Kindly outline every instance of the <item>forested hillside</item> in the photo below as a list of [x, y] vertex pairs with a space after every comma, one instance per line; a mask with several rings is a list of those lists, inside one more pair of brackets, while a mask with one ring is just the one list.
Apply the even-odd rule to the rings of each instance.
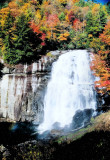
[[96, 86], [99, 92], [103, 93], [110, 90], [110, 29], [110, 10], [109, 5], [105, 5], [94, 3], [91, 1], [86, 2], [83, 0], [22, 0], [13, 0], [11, 1], [7, 1], [1, 6], [0, 13], [0, 54], [1, 58], [3, 58], [6, 63], [11, 64], [30, 62], [37, 58], [40, 54], [44, 54], [47, 50], [60, 49], [58, 50], [73, 49], [84, 49], [93, 48], [95, 53], [91, 67], [94, 71], [95, 75], [100, 77], [100, 81], [96, 82]]

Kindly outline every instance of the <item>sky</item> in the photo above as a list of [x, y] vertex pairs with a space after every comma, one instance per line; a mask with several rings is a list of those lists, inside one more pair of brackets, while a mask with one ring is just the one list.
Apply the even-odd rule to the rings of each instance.
[[97, 2], [104, 3], [102, 4], [109, 2], [110, 2], [110, 0], [97, 0]]
[[[103, 4], [109, 2], [110, 2], [110, 0], [95, 0], [98, 2]], [[86, 1], [87, 1], [88, 0], [86, 0]]]

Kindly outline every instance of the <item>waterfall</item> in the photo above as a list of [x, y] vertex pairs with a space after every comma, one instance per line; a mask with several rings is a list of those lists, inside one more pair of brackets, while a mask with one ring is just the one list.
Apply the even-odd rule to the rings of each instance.
[[52, 129], [54, 124], [58, 122], [58, 123], [62, 128], [72, 123], [73, 117], [78, 110], [91, 109], [95, 110], [96, 106], [96, 96], [94, 90], [94, 78], [90, 69], [90, 60], [89, 53], [85, 50], [77, 50], [73, 51], [69, 51], [66, 53], [61, 55], [57, 61], [53, 63], [51, 75], [51, 78], [48, 84], [47, 89], [44, 100], [44, 119], [43, 123], [39, 126], [38, 130], [41, 132]]

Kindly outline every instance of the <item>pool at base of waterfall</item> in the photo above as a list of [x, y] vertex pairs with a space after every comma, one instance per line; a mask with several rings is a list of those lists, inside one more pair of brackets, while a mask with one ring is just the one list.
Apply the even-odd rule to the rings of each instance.
[[24, 122], [11, 123], [7, 122], [1, 122], [0, 125], [0, 146], [1, 144], [6, 145], [12, 145], [22, 143], [26, 141], [27, 141], [31, 140], [36, 139], [36, 135], [32, 135], [32, 134], [34, 131], [34, 125], [33, 127], [32, 123]]
[[[79, 110], [76, 113], [73, 117], [73, 121], [72, 122], [69, 126], [65, 126], [64, 128], [61, 128], [59, 123], [56, 122], [53, 126], [53, 129], [51, 130], [47, 130], [45, 131], [41, 134], [39, 134], [38, 128], [38, 124], [36, 124], [32, 122], [19, 122], [15, 123], [3, 122], [0, 123], [0, 144], [7, 145], [13, 145], [23, 143], [26, 141], [37, 140], [50, 140], [50, 139], [59, 137], [63, 135], [67, 135], [67, 134], [75, 132], [81, 129], [82, 128], [86, 127], [90, 124], [90, 120], [92, 116], [94, 111], [91, 109], [87, 109], [83, 111]], [[96, 117], [96, 114], [100, 114], [99, 113], [98, 111], [95, 115]]]

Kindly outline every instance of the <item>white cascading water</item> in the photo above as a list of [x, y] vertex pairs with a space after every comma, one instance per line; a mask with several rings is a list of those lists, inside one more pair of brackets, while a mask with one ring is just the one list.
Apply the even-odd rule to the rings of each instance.
[[38, 129], [41, 133], [47, 130], [51, 130], [53, 125], [57, 122], [60, 124], [60, 127], [64, 127], [68, 125], [72, 122], [73, 117], [75, 114], [77, 110], [91, 109], [95, 109], [96, 107], [96, 96], [94, 90], [94, 78], [90, 69], [90, 60], [89, 53], [85, 50], [77, 50], [73, 51], [70, 51], [66, 53], [61, 55], [57, 61], [53, 63], [52, 71], [51, 74], [51, 78], [49, 82], [47, 87], [47, 91], [44, 100], [44, 120], [42, 124], [40, 125]]

